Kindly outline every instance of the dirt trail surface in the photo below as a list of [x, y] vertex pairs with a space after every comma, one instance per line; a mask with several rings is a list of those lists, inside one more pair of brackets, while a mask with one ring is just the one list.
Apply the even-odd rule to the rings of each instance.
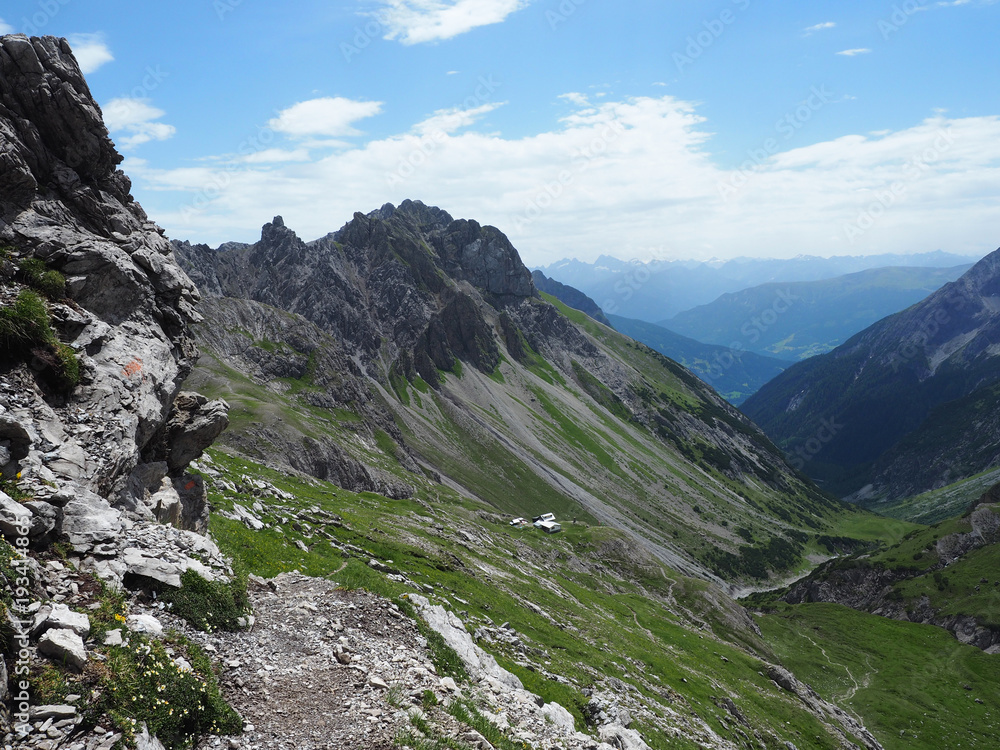
[[[247, 633], [189, 634], [221, 662], [220, 682], [226, 697], [250, 726], [242, 737], [232, 740], [233, 747], [264, 748], [390, 750], [396, 732], [409, 724], [407, 710], [426, 688], [444, 696], [440, 678], [436, 676], [414, 622], [400, 614], [392, 603], [363, 591], [341, 591], [328, 581], [291, 574], [282, 576], [252, 591], [256, 623]], [[206, 738], [200, 748], [218, 748], [218, 738]]]

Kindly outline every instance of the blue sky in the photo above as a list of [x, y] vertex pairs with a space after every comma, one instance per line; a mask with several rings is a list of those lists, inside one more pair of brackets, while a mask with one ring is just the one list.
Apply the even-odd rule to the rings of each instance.
[[1000, 246], [1000, 59], [1000, 1], [784, 2], [761, 0], [674, 2], [583, 0], [381, 0], [276, 4], [253, 0], [175, 0], [172, 4], [69, 0], [8, 0], [0, 11], [2, 30], [69, 37], [132, 178], [134, 195], [172, 237], [216, 244], [228, 240], [253, 241], [275, 213], [307, 240], [337, 229], [355, 213], [411, 197], [503, 229], [532, 266], [565, 257], [680, 258], [860, 254], [935, 250], [982, 255]]

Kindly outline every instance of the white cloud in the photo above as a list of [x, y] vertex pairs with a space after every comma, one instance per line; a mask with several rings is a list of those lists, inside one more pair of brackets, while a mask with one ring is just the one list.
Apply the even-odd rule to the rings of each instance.
[[[552, 127], [525, 137], [507, 138], [470, 127], [495, 104], [464, 112], [440, 111], [401, 134], [369, 141], [305, 161], [225, 162], [163, 171], [137, 164], [131, 171], [136, 191], [148, 212], [175, 237], [216, 244], [229, 240], [254, 241], [260, 225], [279, 212], [304, 240], [322, 236], [344, 224], [355, 213], [411, 198], [442, 207], [454, 215], [494, 225], [509, 235], [528, 263], [543, 264], [569, 255], [591, 260], [603, 253], [640, 257], [708, 257], [856, 254], [944, 249], [973, 253], [994, 250], [1000, 217], [1000, 117], [949, 118], [939, 114], [906, 129], [837, 138], [723, 169], [713, 158], [708, 124], [690, 103], [666, 96], [607, 101], [573, 112]], [[432, 123], [440, 128], [432, 139], [425, 134]], [[847, 228], [865, 224], [861, 235]]]
[[530, 0], [384, 0], [384, 6], [376, 15], [386, 30], [384, 39], [397, 40], [408, 45], [450, 39], [478, 27], [502, 22], [511, 14], [527, 6]]
[[280, 112], [277, 118], [272, 119], [269, 123], [270, 129], [298, 138], [316, 136], [335, 138], [361, 134], [353, 126], [354, 122], [379, 114], [382, 110], [382, 102], [357, 101], [340, 97], [327, 97], [300, 102]]
[[414, 128], [414, 132], [425, 135], [435, 134], [451, 134], [473, 124], [487, 114], [500, 107], [504, 103], [489, 103], [470, 109], [464, 109], [458, 108], [438, 110], [432, 116], [418, 124]]
[[304, 148], [292, 150], [274, 148], [272, 149], [266, 149], [248, 154], [242, 157], [242, 162], [252, 164], [294, 162], [303, 162], [308, 161], [310, 157], [308, 149]]
[[67, 37], [82, 72], [86, 75], [93, 73], [105, 64], [114, 60], [113, 55], [100, 34], [78, 34]]
[[830, 29], [836, 27], [836, 22], [824, 22], [806, 28], [804, 30], [807, 35], [818, 31]]
[[0, 35], [10, 34], [15, 33], [15, 29], [7, 23], [0, 17]]
[[851, 57], [870, 53], [872, 49], [866, 48], [855, 48], [853, 49], [849, 49], [837, 52], [836, 54], [838, 55]]
[[587, 96], [581, 93], [575, 92], [570, 92], [565, 94], [560, 95], [559, 98], [565, 100], [571, 104], [581, 107], [587, 107], [590, 105]]
[[154, 140], [161, 141], [171, 138], [176, 132], [175, 126], [156, 121], [164, 116], [165, 112], [151, 105], [148, 99], [121, 97], [110, 101], [102, 107], [105, 125], [111, 133], [124, 133], [124, 137], [116, 138], [116, 143], [125, 151]]

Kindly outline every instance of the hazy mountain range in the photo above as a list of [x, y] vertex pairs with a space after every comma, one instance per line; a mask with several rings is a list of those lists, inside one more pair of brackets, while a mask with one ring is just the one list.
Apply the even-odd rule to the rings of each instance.
[[818, 281], [770, 283], [723, 295], [709, 304], [691, 309], [659, 322], [661, 326], [699, 341], [736, 348], [793, 361], [829, 351], [871, 324], [918, 302], [948, 282], [959, 278], [972, 264], [965, 264], [951, 268], [893, 267], [872, 269]]
[[800, 467], [834, 493], [867, 503], [896, 500], [944, 485], [996, 466], [1000, 459], [1000, 400], [1000, 252], [992, 253], [959, 278], [908, 309], [877, 322], [832, 351], [792, 366], [745, 403], [742, 408], [784, 449], [795, 456]]
[[606, 313], [658, 323], [697, 306], [711, 303], [725, 293], [733, 293], [764, 284], [823, 280], [876, 268], [897, 267], [947, 268], [976, 262], [980, 258], [954, 255], [940, 250], [909, 255], [842, 256], [827, 258], [804, 255], [789, 259], [740, 258], [727, 261], [652, 261], [647, 263], [621, 260], [603, 255], [591, 264], [570, 258], [541, 268], [546, 276], [576, 288], [593, 298]]

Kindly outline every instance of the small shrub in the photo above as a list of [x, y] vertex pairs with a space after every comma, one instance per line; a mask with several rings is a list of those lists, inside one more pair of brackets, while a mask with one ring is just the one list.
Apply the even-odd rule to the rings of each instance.
[[48, 312], [44, 302], [38, 294], [30, 290], [23, 290], [12, 305], [0, 309], [0, 348], [7, 352], [25, 355], [32, 347], [47, 344], [52, 344], [55, 340], [55, 335], [50, 326]]
[[0, 354], [9, 359], [25, 359], [31, 354], [48, 366], [51, 378], [59, 389], [68, 391], [80, 383], [80, 363], [72, 347], [59, 342], [50, 324], [48, 311], [44, 301], [35, 291], [24, 289], [13, 304], [0, 309]]
[[103, 678], [104, 695], [94, 710], [98, 718], [105, 713], [117, 727], [131, 737], [142, 722], [146, 723], [150, 733], [157, 736], [168, 748], [188, 748], [202, 734], [233, 734], [242, 730], [242, 719], [222, 698], [210, 661], [201, 650], [185, 639], [173, 637], [172, 642], [184, 655], [192, 669], [180, 667], [167, 652], [164, 642], [148, 639], [132, 632], [126, 645], [110, 648]]
[[207, 632], [218, 630], [234, 631], [240, 629], [239, 620], [251, 613], [251, 609], [247, 589], [247, 577], [245, 573], [235, 574], [230, 582], [216, 581], [209, 581], [190, 568], [181, 575], [181, 589], [166, 589], [162, 591], [162, 598], [172, 605], [172, 612], [181, 617], [194, 627]]
[[66, 298], [66, 286], [65, 277], [60, 272], [47, 269], [44, 261], [38, 258], [26, 258], [19, 263], [19, 270], [25, 283], [41, 292], [50, 299], [56, 300]]
[[55, 348], [55, 354], [57, 362], [55, 370], [60, 384], [64, 389], [70, 390], [80, 383], [80, 364], [75, 352], [71, 347], [65, 344], [57, 344]]

